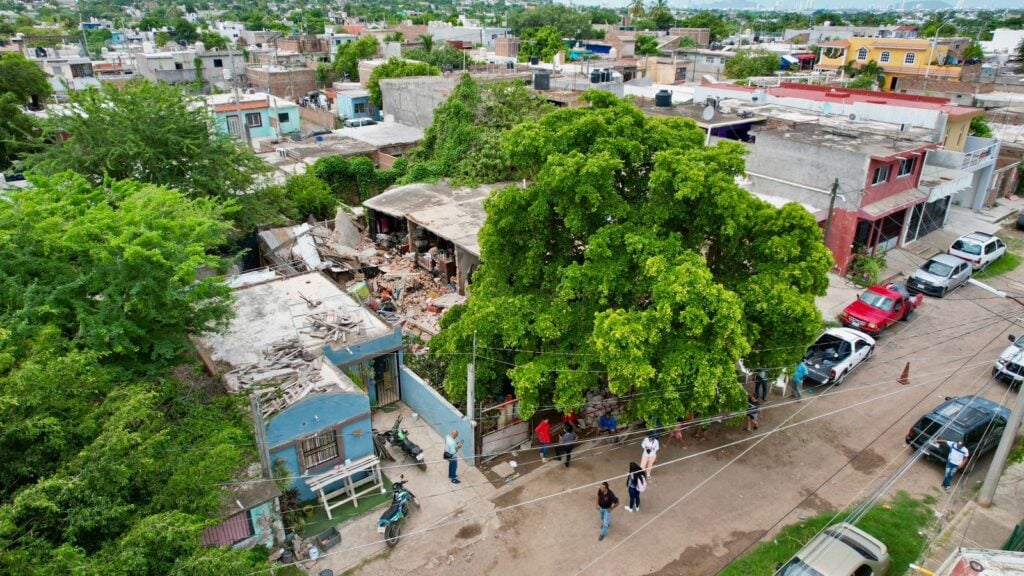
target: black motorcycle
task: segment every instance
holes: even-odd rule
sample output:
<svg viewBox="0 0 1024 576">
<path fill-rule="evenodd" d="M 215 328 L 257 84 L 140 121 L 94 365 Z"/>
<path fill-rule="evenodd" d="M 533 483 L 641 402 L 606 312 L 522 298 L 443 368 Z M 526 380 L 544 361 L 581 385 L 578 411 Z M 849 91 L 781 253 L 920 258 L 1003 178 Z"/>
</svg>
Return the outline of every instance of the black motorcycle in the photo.
<svg viewBox="0 0 1024 576">
<path fill-rule="evenodd" d="M 379 433 L 374 430 L 375 453 L 380 458 L 392 459 L 386 448 L 386 444 L 400 447 L 403 452 L 409 458 L 416 462 L 420 469 L 426 470 L 426 465 L 425 456 L 422 449 L 408 438 L 408 431 L 400 428 L 402 417 L 398 417 L 395 422 L 392 429 L 383 433 Z"/>
</svg>

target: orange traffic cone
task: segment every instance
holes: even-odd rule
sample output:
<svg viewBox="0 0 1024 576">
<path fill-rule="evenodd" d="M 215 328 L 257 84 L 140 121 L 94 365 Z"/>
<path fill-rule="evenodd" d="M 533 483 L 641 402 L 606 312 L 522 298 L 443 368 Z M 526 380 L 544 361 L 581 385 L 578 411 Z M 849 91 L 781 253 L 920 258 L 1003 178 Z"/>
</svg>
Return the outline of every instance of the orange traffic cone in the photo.
<svg viewBox="0 0 1024 576">
<path fill-rule="evenodd" d="M 901 375 L 898 380 L 901 385 L 905 385 L 909 384 L 909 380 L 910 362 L 908 361 Z"/>
</svg>

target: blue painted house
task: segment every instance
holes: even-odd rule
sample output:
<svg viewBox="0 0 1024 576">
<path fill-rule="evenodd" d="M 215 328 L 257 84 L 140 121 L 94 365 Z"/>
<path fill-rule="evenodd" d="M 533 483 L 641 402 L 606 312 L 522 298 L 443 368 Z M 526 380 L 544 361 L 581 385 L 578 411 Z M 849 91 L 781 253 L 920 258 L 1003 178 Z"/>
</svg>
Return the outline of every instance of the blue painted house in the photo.
<svg viewBox="0 0 1024 576">
<path fill-rule="evenodd" d="M 364 89 L 351 89 L 349 90 L 339 90 L 336 94 L 336 107 L 338 116 L 345 119 L 366 118 L 371 118 L 377 120 L 381 119 L 380 111 L 376 109 L 370 101 L 369 91 Z"/>
<path fill-rule="evenodd" d="M 224 379 L 229 391 L 257 396 L 271 462 L 283 464 L 303 500 L 315 498 L 303 479 L 373 453 L 371 407 L 400 400 L 399 370 L 402 341 L 400 329 L 393 328 L 320 272 L 307 272 L 284 278 L 265 270 L 256 275 L 244 275 L 233 281 L 235 316 L 224 333 L 203 335 L 199 345 L 211 364 L 230 368 Z M 343 327 L 325 333 L 323 323 Z"/>
<path fill-rule="evenodd" d="M 209 95 L 206 99 L 208 108 L 214 117 L 215 124 L 219 132 L 231 135 L 240 139 L 245 139 L 245 129 L 251 138 L 275 138 L 301 132 L 301 122 L 299 108 L 296 103 L 268 94 L 241 94 L 238 101 L 233 93 Z"/>
</svg>

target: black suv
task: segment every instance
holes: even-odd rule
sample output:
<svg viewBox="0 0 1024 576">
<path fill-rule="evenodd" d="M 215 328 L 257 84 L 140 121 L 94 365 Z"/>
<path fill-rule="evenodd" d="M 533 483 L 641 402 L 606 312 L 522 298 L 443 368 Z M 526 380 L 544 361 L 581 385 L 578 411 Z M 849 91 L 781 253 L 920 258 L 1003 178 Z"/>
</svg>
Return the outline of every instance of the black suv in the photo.
<svg viewBox="0 0 1024 576">
<path fill-rule="evenodd" d="M 943 442 L 937 446 L 932 441 L 940 439 L 952 442 L 964 441 L 971 458 L 982 455 L 996 447 L 1011 415 L 1010 409 L 978 396 L 948 397 L 945 402 L 923 417 L 910 429 L 905 441 L 916 449 L 920 449 L 922 445 L 926 445 L 925 456 L 944 462 L 948 457 L 949 446 Z"/>
</svg>

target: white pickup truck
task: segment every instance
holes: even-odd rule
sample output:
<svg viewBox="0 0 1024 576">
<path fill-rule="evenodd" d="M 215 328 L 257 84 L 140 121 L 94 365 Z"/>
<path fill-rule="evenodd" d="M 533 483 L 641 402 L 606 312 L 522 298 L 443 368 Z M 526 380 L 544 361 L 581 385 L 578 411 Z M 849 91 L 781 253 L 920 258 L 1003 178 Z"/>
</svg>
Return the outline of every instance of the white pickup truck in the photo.
<svg viewBox="0 0 1024 576">
<path fill-rule="evenodd" d="M 850 372 L 872 355 L 875 345 L 874 338 L 854 328 L 828 328 L 808 350 L 804 358 L 808 371 L 806 378 L 811 385 L 841 384 Z"/>
</svg>

